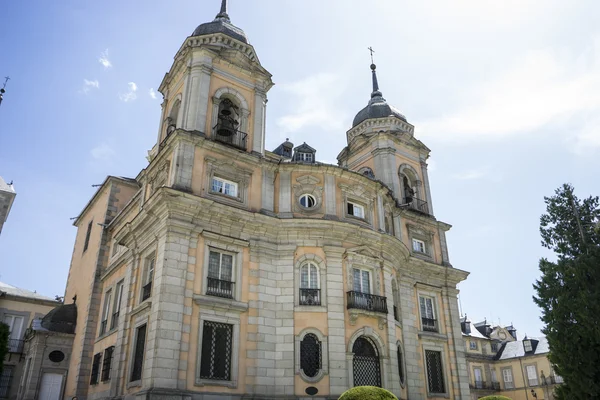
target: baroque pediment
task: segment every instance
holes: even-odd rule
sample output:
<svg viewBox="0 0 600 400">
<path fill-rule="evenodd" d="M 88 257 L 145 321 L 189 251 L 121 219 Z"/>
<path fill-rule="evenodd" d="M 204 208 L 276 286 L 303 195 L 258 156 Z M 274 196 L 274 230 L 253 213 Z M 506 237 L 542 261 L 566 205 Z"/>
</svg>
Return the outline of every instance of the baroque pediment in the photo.
<svg viewBox="0 0 600 400">
<path fill-rule="evenodd" d="M 367 257 L 374 259 L 380 260 L 381 258 L 379 254 L 371 248 L 367 246 L 356 246 L 358 247 L 351 248 L 346 250 L 346 253 L 349 254 L 357 255 Z"/>
<path fill-rule="evenodd" d="M 295 180 L 299 183 L 303 185 L 315 185 L 321 181 L 317 178 L 313 176 L 309 175 L 304 175 L 299 177 Z"/>
</svg>

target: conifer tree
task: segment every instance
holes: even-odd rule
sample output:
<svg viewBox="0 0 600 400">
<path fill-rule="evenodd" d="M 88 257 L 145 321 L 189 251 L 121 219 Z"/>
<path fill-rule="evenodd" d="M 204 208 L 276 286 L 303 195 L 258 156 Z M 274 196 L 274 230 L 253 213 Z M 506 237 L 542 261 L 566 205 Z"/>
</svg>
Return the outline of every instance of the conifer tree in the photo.
<svg viewBox="0 0 600 400">
<path fill-rule="evenodd" d="M 9 335 L 10 334 L 9 327 L 7 324 L 0 322 L 0 374 L 2 373 L 4 360 L 7 353 L 8 353 L 8 349 Z"/>
<path fill-rule="evenodd" d="M 543 246 L 554 251 L 557 261 L 551 261 L 543 257 L 539 263 L 541 277 L 533 286 L 538 295 L 533 297 L 535 302 L 542 310 L 542 321 L 546 324 L 542 331 L 546 336 L 550 347 L 549 358 L 557 374 L 563 378 L 564 382 L 556 391 L 556 400 L 579 400 L 600 399 L 600 211 L 598 196 L 580 200 L 576 197 L 572 185 L 566 184 L 555 191 L 555 196 L 545 197 L 546 213 L 540 218 L 540 230 Z"/>
</svg>

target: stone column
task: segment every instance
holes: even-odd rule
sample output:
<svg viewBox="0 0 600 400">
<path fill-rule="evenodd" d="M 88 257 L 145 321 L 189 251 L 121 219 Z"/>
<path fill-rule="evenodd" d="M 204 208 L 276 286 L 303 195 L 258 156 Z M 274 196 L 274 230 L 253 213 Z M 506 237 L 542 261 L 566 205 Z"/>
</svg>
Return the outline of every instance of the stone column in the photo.
<svg viewBox="0 0 600 400">
<path fill-rule="evenodd" d="M 399 215 L 394 215 L 393 217 L 394 231 L 395 237 L 399 239 L 400 240 L 402 240 L 402 231 L 401 216 Z"/>
<path fill-rule="evenodd" d="M 427 164 L 425 160 L 426 159 L 421 159 L 420 162 L 423 179 L 424 184 L 424 188 L 426 199 L 428 204 L 428 208 L 429 214 L 433 216 L 434 215 L 432 201 L 431 193 L 428 176 Z"/>
<path fill-rule="evenodd" d="M 212 67 L 210 66 L 211 60 L 208 59 L 209 64 L 205 64 L 193 65 L 190 69 L 190 74 L 188 78 L 188 86 L 187 94 L 185 99 L 186 103 L 185 107 L 186 113 L 184 117 L 184 129 L 194 131 L 199 131 L 205 133 L 206 129 L 210 84 L 212 71 Z"/>
<path fill-rule="evenodd" d="M 385 230 L 385 212 L 383 204 L 383 199 L 381 193 L 377 193 L 377 206 L 378 226 L 378 230 L 384 232 Z"/>
<path fill-rule="evenodd" d="M 338 219 L 337 215 L 336 204 L 336 195 L 335 176 L 331 175 L 325 175 L 325 219 Z"/>
<path fill-rule="evenodd" d="M 278 246 L 278 252 L 276 272 L 274 276 L 276 283 L 276 293 L 277 299 L 275 307 L 275 319 L 276 323 L 275 332 L 276 337 L 275 352 L 275 393 L 281 395 L 293 395 L 295 387 L 295 370 L 294 359 L 295 355 L 294 314 L 294 252 L 296 249 L 296 244 L 290 245 L 282 245 Z"/>
<path fill-rule="evenodd" d="M 266 115 L 266 108 L 267 100 L 265 92 L 257 88 L 255 89 L 254 112 L 253 141 L 251 150 L 257 153 L 264 154 L 265 127 Z"/>
<path fill-rule="evenodd" d="M 469 380 L 465 355 L 464 343 L 460 323 L 460 317 L 457 298 L 458 290 L 454 288 L 445 287 L 442 296 L 442 300 L 444 304 L 444 309 L 448 311 L 445 314 L 445 323 L 447 328 L 449 355 L 449 360 L 451 368 L 451 377 L 447 380 L 452 383 L 454 399 L 468 400 L 470 397 Z"/>
<path fill-rule="evenodd" d="M 328 305 L 327 306 L 328 330 L 330 392 L 330 396 L 339 396 L 351 386 L 348 380 L 346 349 L 347 345 L 345 337 L 345 313 L 344 300 L 345 296 L 343 282 L 343 269 L 342 256 L 345 250 L 344 248 L 331 246 L 324 246 L 327 262 L 326 281 Z"/>
<path fill-rule="evenodd" d="M 176 189 L 188 192 L 191 192 L 192 182 L 192 174 L 194 163 L 195 146 L 192 143 L 184 141 L 177 142 L 177 144 L 171 164 L 170 173 L 170 178 L 169 182 L 170 186 Z"/>
<path fill-rule="evenodd" d="M 440 242 L 440 245 L 442 253 L 442 263 L 447 266 L 451 266 L 449 259 L 448 248 L 446 240 L 445 230 L 441 227 L 439 227 L 438 230 Z"/>
<path fill-rule="evenodd" d="M 262 185 L 261 202 L 262 200 L 261 212 L 270 215 L 274 216 L 274 188 L 275 172 L 263 166 L 262 177 Z"/>
<path fill-rule="evenodd" d="M 292 198 L 291 197 L 291 171 L 281 171 L 279 174 L 280 177 L 279 182 L 279 218 L 292 218 L 291 205 Z"/>
</svg>

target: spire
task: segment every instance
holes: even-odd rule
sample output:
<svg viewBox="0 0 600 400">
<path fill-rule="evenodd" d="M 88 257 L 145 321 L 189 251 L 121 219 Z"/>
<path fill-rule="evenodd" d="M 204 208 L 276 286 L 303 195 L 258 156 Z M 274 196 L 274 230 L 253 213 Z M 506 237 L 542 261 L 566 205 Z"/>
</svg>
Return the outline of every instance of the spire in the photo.
<svg viewBox="0 0 600 400">
<path fill-rule="evenodd" d="M 372 98 L 376 97 L 380 97 L 383 95 L 382 94 L 379 90 L 378 82 L 376 72 L 376 65 L 374 64 L 373 57 L 374 50 L 370 47 L 367 49 L 370 51 L 371 59 L 372 62 L 370 66 L 372 73 L 373 91 L 371 95 Z"/>
<path fill-rule="evenodd" d="M 216 19 L 223 19 L 229 22 L 231 20 L 230 19 L 227 13 L 227 0 L 222 0 L 221 4 L 221 8 L 219 14 L 217 14 Z"/>
</svg>

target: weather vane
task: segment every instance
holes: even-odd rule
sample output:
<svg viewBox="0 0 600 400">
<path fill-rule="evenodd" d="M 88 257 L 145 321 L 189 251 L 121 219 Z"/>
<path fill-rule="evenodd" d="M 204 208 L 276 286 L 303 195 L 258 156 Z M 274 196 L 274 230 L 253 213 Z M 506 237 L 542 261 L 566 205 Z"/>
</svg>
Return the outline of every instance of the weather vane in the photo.
<svg viewBox="0 0 600 400">
<path fill-rule="evenodd" d="M 5 81 L 2 88 L 0 90 L 0 106 L 1 104 L 3 99 L 3 95 L 6 91 L 5 88 L 7 84 L 8 80 L 10 80 L 10 77 L 6 76 L 8 77 L 5 77 Z"/>
<path fill-rule="evenodd" d="M 373 47 L 368 47 L 368 49 L 370 52 L 372 64 L 374 64 L 373 55 L 374 51 L 375 52 L 372 48 Z"/>
</svg>

